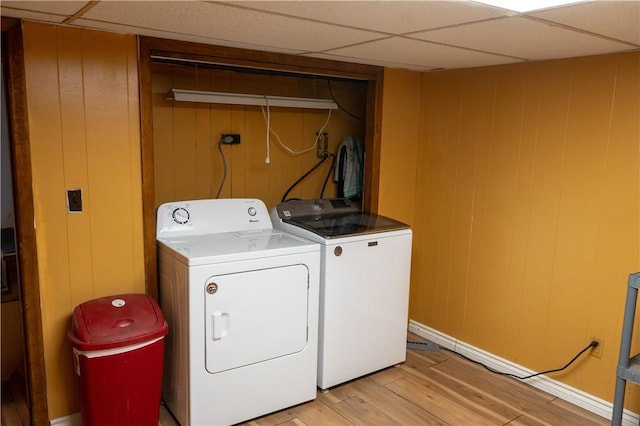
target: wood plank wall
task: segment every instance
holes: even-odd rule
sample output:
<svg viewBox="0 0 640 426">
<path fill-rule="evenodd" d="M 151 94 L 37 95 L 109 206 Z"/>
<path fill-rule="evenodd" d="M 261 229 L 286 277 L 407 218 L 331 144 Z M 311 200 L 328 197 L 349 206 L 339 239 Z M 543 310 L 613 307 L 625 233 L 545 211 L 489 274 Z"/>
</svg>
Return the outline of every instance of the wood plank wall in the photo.
<svg viewBox="0 0 640 426">
<path fill-rule="evenodd" d="M 270 135 L 270 164 L 265 162 L 267 154 L 265 118 L 260 107 L 179 102 L 166 100 L 166 94 L 171 88 L 331 99 L 327 79 L 298 77 L 201 68 L 185 68 L 154 63 L 152 71 L 154 142 L 154 174 L 156 207 L 162 203 L 179 200 L 216 198 L 223 176 L 223 165 L 218 144 L 222 133 L 238 133 L 242 139 L 240 145 L 222 145 L 227 167 L 227 177 L 220 193 L 220 198 L 260 198 L 270 208 L 279 203 L 289 187 L 319 161 L 315 149 L 300 155 L 292 155 L 279 144 L 274 133 Z M 357 120 L 339 110 L 332 110 L 331 115 L 325 110 L 271 107 L 271 127 L 288 147 L 297 152 L 309 149 L 314 145 L 315 135 L 329 119 L 324 131 L 329 134 L 329 152 L 334 153 L 343 137 L 351 135 L 364 140 L 364 120 Z M 365 117 L 367 88 L 365 82 L 332 81 L 331 92 L 347 110 L 360 117 Z M 319 198 L 332 161 L 327 160 L 289 193 L 288 198 Z M 331 175 L 323 197 L 336 197 L 336 186 Z"/>
<path fill-rule="evenodd" d="M 389 216 L 408 224 L 412 225 L 414 221 L 415 201 L 416 170 L 420 163 L 418 156 L 418 148 L 420 141 L 420 125 L 422 118 L 421 103 L 422 95 L 422 73 L 391 69 L 385 69 L 385 86 L 383 106 L 380 162 L 379 213 Z"/>
<path fill-rule="evenodd" d="M 136 38 L 132 36 L 24 22 L 24 43 L 36 233 L 46 369 L 46 380 L 50 420 L 77 411 L 71 348 L 66 333 L 73 308 L 84 301 L 98 297 L 122 293 L 144 292 L 144 273 L 142 227 L 141 174 Z M 66 189 L 81 188 L 83 193 L 83 213 L 67 213 Z"/>
<path fill-rule="evenodd" d="M 49 419 L 55 419 L 77 412 L 70 345 L 65 335 L 73 308 L 84 301 L 101 296 L 145 291 L 143 240 L 140 128 L 136 38 L 131 36 L 27 22 L 24 26 L 24 48 L 34 202 L 39 284 L 42 302 L 41 307 Z M 201 105 L 190 111 L 177 107 L 177 117 L 188 117 L 175 132 L 177 138 L 184 141 L 183 134 L 198 135 L 197 143 L 191 138 L 187 145 L 201 148 L 206 141 L 208 152 L 186 150 L 179 142 L 172 159 L 183 168 L 169 174 L 182 192 L 171 192 L 167 199 L 210 197 L 217 188 L 219 168 L 216 144 L 222 131 L 240 133 L 244 140 L 240 146 L 229 147 L 230 176 L 224 189 L 224 196 L 265 198 L 271 205 L 279 200 L 284 190 L 316 161 L 315 153 L 289 161 L 272 142 L 272 160 L 270 168 L 264 165 L 264 128 L 261 113 L 228 107 L 218 110 Z M 272 120 L 281 137 L 300 147 L 307 143 L 301 138 L 324 123 L 326 113 L 314 111 L 288 112 L 274 110 Z M 345 108 L 357 114 L 366 107 L 367 85 L 337 81 L 332 87 L 336 97 Z M 364 137 L 364 125 L 335 110 L 328 128 L 333 151 L 344 134 Z M 303 83 L 279 82 L 271 77 L 269 86 L 279 95 L 328 97 L 326 82 L 314 82 L 301 90 Z M 83 213 L 70 215 L 66 210 L 66 189 L 83 190 Z M 317 193 L 321 180 L 318 175 L 290 195 L 307 197 Z M 243 90 L 265 82 L 226 76 L 226 81 Z M 213 118 L 209 133 L 200 133 L 208 124 L 189 126 L 196 116 Z M 192 182 L 182 180 L 183 173 L 190 178 L 198 177 Z M 164 179 L 164 166 L 155 170 Z M 165 88 L 158 95 L 164 103 Z M 325 92 L 320 93 L 314 85 L 320 85 Z"/>
<path fill-rule="evenodd" d="M 389 178 L 407 182 L 403 197 L 389 195 L 398 185 L 382 185 L 380 212 L 391 212 L 389 201 L 409 200 L 415 235 L 410 314 L 415 320 L 535 370 L 561 364 L 596 333 L 605 340 L 602 359 L 589 358 L 579 367 L 557 379 L 611 401 L 626 275 L 639 268 L 639 178 L 639 53 L 426 74 L 408 73 L 412 81 L 420 80 L 418 139 L 415 149 L 387 149 L 394 141 L 391 134 L 383 131 L 385 159 L 381 169 Z M 119 292 L 144 291 L 136 53 L 135 37 L 31 23 L 25 23 L 25 54 L 37 240 L 50 419 L 76 412 L 70 351 L 65 334 L 72 308 L 86 299 Z M 259 196 L 272 205 L 281 198 L 285 182 L 304 171 L 315 159 L 289 161 L 272 150 L 271 172 L 263 165 L 264 129 L 260 112 L 223 106 L 220 111 L 195 111 L 217 124 L 206 137 L 208 153 L 193 156 L 200 171 L 221 132 L 247 132 L 240 146 L 229 147 L 233 177 L 223 191 L 232 197 Z M 283 138 L 302 138 L 323 120 L 314 113 L 295 118 L 284 112 L 274 115 L 274 126 L 282 119 Z M 66 214 L 65 189 L 83 187 L 86 211 L 79 215 Z M 215 173 L 193 181 L 199 192 L 183 195 L 209 196 L 217 186 Z M 385 114 L 402 107 L 403 95 L 385 105 Z M 157 199 L 184 196 L 169 190 Z M 394 92 L 392 79 L 385 81 L 385 93 Z M 408 169 L 393 167 L 394 160 L 404 161 Z M 638 400 L 636 390 L 632 388 L 627 400 Z M 416 177 L 413 185 L 409 183 L 412 168 Z"/>
<path fill-rule="evenodd" d="M 596 336 L 604 340 L 602 359 L 588 356 L 575 368 L 553 378 L 612 402 L 627 276 L 640 268 L 640 52 L 523 64 L 422 74 L 421 109 L 414 200 L 406 206 L 414 209 L 414 252 L 412 265 L 411 318 L 421 323 L 504 358 L 538 371 L 561 366 Z M 640 408 L 637 387 L 632 387 L 627 397 L 631 410 Z M 397 150 L 396 161 L 411 160 L 412 153 Z M 394 91 L 393 78 L 385 78 L 385 95 Z M 385 133 L 383 147 L 393 143 Z M 388 199 L 382 190 L 380 199 Z"/>
</svg>

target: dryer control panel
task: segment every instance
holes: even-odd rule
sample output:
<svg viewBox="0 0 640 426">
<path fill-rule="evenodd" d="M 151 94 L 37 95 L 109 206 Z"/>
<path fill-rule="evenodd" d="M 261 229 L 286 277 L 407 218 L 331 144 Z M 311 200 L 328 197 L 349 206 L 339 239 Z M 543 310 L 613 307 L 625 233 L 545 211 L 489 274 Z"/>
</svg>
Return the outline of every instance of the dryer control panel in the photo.
<svg viewBox="0 0 640 426">
<path fill-rule="evenodd" d="M 166 203 L 158 207 L 156 234 L 157 238 L 207 234 L 227 232 L 236 232 L 256 230 L 266 230 L 273 229 L 266 205 L 260 199 L 206 199 L 202 200 L 181 201 Z"/>
</svg>

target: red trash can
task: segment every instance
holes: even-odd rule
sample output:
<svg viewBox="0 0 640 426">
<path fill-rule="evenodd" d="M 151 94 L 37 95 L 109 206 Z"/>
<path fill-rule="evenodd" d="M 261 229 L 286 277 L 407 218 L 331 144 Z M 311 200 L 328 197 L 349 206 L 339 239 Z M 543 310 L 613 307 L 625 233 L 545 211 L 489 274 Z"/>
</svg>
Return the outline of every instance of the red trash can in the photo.
<svg viewBox="0 0 640 426">
<path fill-rule="evenodd" d="M 78 397 L 84 426 L 99 425 L 150 425 L 157 426 L 160 408 L 164 345 L 164 337 L 169 329 L 156 300 L 144 294 L 124 294 L 95 299 L 78 305 L 74 310 L 68 335 L 72 343 Z"/>
</svg>

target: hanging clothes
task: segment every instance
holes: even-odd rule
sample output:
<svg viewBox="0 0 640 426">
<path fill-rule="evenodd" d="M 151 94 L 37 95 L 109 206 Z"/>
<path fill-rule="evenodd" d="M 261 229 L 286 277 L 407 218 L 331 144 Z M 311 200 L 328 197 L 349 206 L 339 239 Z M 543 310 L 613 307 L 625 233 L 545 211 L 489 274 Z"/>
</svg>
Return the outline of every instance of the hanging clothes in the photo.
<svg viewBox="0 0 640 426">
<path fill-rule="evenodd" d="M 337 162 L 335 172 L 334 181 L 338 183 L 338 197 L 350 199 L 351 198 L 362 197 L 363 187 L 364 153 L 364 148 L 362 143 L 356 138 L 352 136 L 345 136 L 342 140 L 337 150 L 336 156 Z"/>
</svg>

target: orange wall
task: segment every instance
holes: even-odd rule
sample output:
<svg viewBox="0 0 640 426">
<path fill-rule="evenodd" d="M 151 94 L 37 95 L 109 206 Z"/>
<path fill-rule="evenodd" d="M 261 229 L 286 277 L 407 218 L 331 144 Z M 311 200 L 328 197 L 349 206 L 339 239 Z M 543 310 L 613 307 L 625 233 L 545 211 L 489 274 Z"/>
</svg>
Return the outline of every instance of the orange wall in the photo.
<svg viewBox="0 0 640 426">
<path fill-rule="evenodd" d="M 385 69 L 384 78 L 384 89 L 381 132 L 380 176 L 378 213 L 389 216 L 413 226 L 414 217 L 415 197 L 406 195 L 415 193 L 416 177 L 416 171 L 419 161 L 417 156 L 420 139 L 421 102 L 422 96 L 421 88 L 422 82 L 422 77 L 421 73 L 400 70 Z"/>
<path fill-rule="evenodd" d="M 418 144 L 415 189 L 408 183 L 403 206 L 413 211 L 414 251 L 412 264 L 411 319 L 536 371 L 562 366 L 595 336 L 604 339 L 603 358 L 585 357 L 576 368 L 552 378 L 612 402 L 627 276 L 640 269 L 640 119 L 640 52 L 624 54 L 421 74 L 421 107 Z M 405 78 L 397 78 L 396 72 L 385 72 L 385 113 L 401 107 L 402 99 L 391 100 L 397 88 L 406 92 Z M 384 128 L 383 148 L 398 162 L 413 162 L 413 150 L 394 150 L 397 140 Z M 394 187 L 382 186 L 380 198 L 402 202 Z M 628 392 L 627 401 L 638 400 L 636 387 Z M 397 170 L 393 173 L 398 181 L 410 172 Z M 415 108 L 414 96 L 406 95 Z"/>
<path fill-rule="evenodd" d="M 266 163 L 266 126 L 261 108 L 257 106 L 226 105 L 168 101 L 164 98 L 171 88 L 275 95 L 280 96 L 331 98 L 325 79 L 313 79 L 243 73 L 222 70 L 190 69 L 154 65 L 152 81 L 153 102 L 155 189 L 156 204 L 179 200 L 215 198 L 223 176 L 223 164 L 218 145 L 222 133 L 238 133 L 241 137 L 240 145 L 222 145 L 228 171 L 220 197 L 259 198 L 270 208 L 279 203 L 289 187 L 319 161 L 315 149 L 300 155 L 293 155 L 282 148 L 274 134 L 270 134 L 270 164 Z M 364 141 L 364 122 L 352 118 L 340 110 L 333 110 L 330 117 L 327 110 L 271 107 L 271 127 L 285 144 L 294 151 L 302 151 L 313 147 L 316 132 L 320 131 L 329 117 L 329 121 L 324 130 L 329 134 L 329 152 L 334 153 L 343 137 L 351 135 Z M 366 84 L 337 81 L 331 84 L 332 93 L 347 110 L 362 117 L 365 113 Z M 328 159 L 289 193 L 287 198 L 318 198 L 331 164 Z M 336 187 L 331 174 L 323 197 L 336 197 Z"/>
<path fill-rule="evenodd" d="M 29 125 L 36 221 L 36 234 L 40 276 L 47 389 L 50 419 L 57 418 L 77 411 L 74 392 L 71 348 L 65 335 L 73 308 L 84 301 L 102 296 L 121 293 L 144 292 L 138 87 L 136 37 L 26 22 L 24 26 L 24 41 Z M 66 210 L 66 189 L 82 188 L 84 212 L 69 215 Z"/>
</svg>

